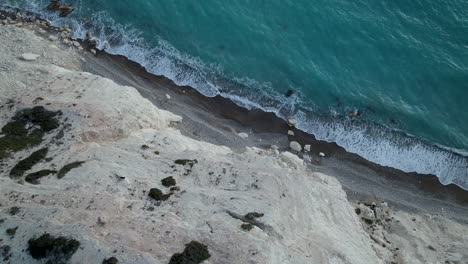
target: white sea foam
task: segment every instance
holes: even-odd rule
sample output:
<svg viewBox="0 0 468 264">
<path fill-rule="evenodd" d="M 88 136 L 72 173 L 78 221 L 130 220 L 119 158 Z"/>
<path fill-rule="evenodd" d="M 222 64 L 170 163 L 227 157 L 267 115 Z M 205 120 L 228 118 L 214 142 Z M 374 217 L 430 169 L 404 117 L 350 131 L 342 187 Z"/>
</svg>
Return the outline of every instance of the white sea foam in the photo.
<svg viewBox="0 0 468 264">
<path fill-rule="evenodd" d="M 111 47 L 105 51 L 112 54 L 122 55 L 146 68 L 151 73 L 164 76 L 174 81 L 177 85 L 194 87 L 204 95 L 210 97 L 220 95 L 233 101 L 237 104 L 248 109 L 258 108 L 268 112 L 272 112 L 284 119 L 295 119 L 299 129 L 315 135 L 317 139 L 329 142 L 335 142 L 349 151 L 360 155 L 368 160 L 381 165 L 396 168 L 406 172 L 417 172 L 423 174 L 432 174 L 437 176 L 442 184 L 456 184 L 468 190 L 468 157 L 453 152 L 403 133 L 369 122 L 358 122 L 340 117 L 332 108 L 330 117 L 326 119 L 300 109 L 301 103 L 298 95 L 287 98 L 275 92 L 268 83 L 259 83 L 253 80 L 244 78 L 226 78 L 219 66 L 205 64 L 198 59 L 181 53 L 164 40 L 159 40 L 157 47 L 147 47 L 140 33 L 130 27 L 121 25 L 112 20 L 105 12 L 99 12 L 92 15 L 87 23 L 71 18 L 60 18 L 54 12 L 43 12 L 38 6 L 36 1 L 26 1 L 28 10 L 39 14 L 56 26 L 67 24 L 72 25 L 74 38 L 84 39 L 88 31 L 92 32 L 93 37 L 99 40 L 98 49 L 103 49 L 107 44 Z"/>
</svg>

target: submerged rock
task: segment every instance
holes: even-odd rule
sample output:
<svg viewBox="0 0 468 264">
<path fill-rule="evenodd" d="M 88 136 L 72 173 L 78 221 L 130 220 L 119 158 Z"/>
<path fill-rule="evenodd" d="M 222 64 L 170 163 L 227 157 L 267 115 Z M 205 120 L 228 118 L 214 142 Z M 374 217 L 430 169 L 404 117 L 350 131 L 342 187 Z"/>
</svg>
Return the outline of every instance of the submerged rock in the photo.
<svg viewBox="0 0 468 264">
<path fill-rule="evenodd" d="M 65 5 L 61 5 L 59 8 L 60 13 L 59 11 L 60 18 L 61 17 L 65 17 L 72 13 L 74 10 L 74 9 L 71 4 L 67 4 Z"/>
<path fill-rule="evenodd" d="M 60 6 L 60 0 L 51 0 L 51 1 L 47 7 L 48 10 L 59 10 Z"/>
<path fill-rule="evenodd" d="M 196 241 L 191 241 L 191 242 L 185 245 L 185 250 L 181 253 L 177 253 L 172 256 L 169 262 L 169 264 L 198 264 L 203 262 L 211 257 L 211 255 L 208 250 L 208 247 L 205 245 Z"/>
</svg>

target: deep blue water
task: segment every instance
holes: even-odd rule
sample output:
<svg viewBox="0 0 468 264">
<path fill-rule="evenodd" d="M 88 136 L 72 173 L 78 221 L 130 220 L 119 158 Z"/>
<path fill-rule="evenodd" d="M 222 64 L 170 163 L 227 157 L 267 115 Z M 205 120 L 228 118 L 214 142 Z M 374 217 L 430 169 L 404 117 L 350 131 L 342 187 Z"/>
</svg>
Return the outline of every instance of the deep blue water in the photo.
<svg viewBox="0 0 468 264">
<path fill-rule="evenodd" d="M 281 117 L 299 120 L 298 127 L 316 135 L 319 139 L 336 142 L 347 149 L 377 163 L 407 171 L 436 174 L 444 184 L 453 182 L 468 189 L 468 30 L 468 0 L 417 0 L 413 1 L 393 0 L 240 0 L 233 1 L 205 0 L 83 0 L 67 1 L 77 6 L 77 11 L 64 20 L 45 10 L 47 0 L 0 0 L 2 4 L 16 6 L 38 12 L 55 24 L 68 23 L 74 26 L 76 38 L 83 38 L 88 30 L 101 41 L 100 48 L 107 41 L 110 45 L 109 53 L 124 55 L 146 67 L 149 71 L 170 78 L 180 85 L 190 85 L 208 96 L 223 95 L 246 107 L 257 107 L 277 113 Z M 349 112 L 362 111 L 359 118 L 349 118 Z M 295 91 L 291 97 L 284 96 L 288 90 Z M 80 22 L 83 17 L 89 18 L 88 22 Z"/>
</svg>

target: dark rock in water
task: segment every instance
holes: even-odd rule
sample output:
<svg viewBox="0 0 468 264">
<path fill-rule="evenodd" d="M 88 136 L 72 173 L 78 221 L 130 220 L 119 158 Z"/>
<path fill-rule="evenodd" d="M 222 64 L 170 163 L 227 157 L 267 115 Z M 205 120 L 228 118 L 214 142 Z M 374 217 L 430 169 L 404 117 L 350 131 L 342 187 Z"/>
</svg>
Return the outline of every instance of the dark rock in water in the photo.
<svg viewBox="0 0 468 264">
<path fill-rule="evenodd" d="M 80 167 L 83 163 L 86 163 L 83 161 L 77 161 L 79 162 L 74 162 L 66 165 L 62 168 L 59 171 L 57 175 L 57 176 L 60 180 L 62 178 L 69 172 L 73 169 Z"/>
<path fill-rule="evenodd" d="M 104 264 L 117 264 L 118 262 L 118 261 L 115 257 L 111 257 L 111 258 L 106 259 L 101 263 Z"/>
<path fill-rule="evenodd" d="M 169 264 L 198 264 L 210 258 L 211 256 L 206 245 L 200 243 L 196 241 L 191 241 L 191 242 L 185 245 L 185 248 L 183 252 L 174 254 L 171 258 Z"/>
<path fill-rule="evenodd" d="M 17 152 L 41 144 L 43 139 L 44 134 L 49 132 L 59 127 L 60 125 L 57 116 L 62 115 L 61 111 L 54 112 L 48 111 L 43 106 L 35 106 L 37 107 L 20 110 L 16 113 L 11 122 L 7 123 L 2 129 L 0 135 L 0 160 L 10 157 L 12 152 Z"/>
<path fill-rule="evenodd" d="M 176 180 L 171 176 L 168 177 L 163 179 L 162 178 L 161 182 L 163 186 L 168 187 L 175 186 L 176 184 Z"/>
<path fill-rule="evenodd" d="M 291 97 L 294 93 L 294 91 L 290 89 L 288 90 L 287 91 L 285 94 L 286 97 Z"/>
<path fill-rule="evenodd" d="M 24 173 L 29 170 L 35 165 L 41 161 L 41 160 L 45 159 L 48 151 L 48 148 L 44 148 L 34 152 L 27 158 L 20 161 L 10 172 L 10 178 L 17 178 L 23 176 Z"/>
<path fill-rule="evenodd" d="M 60 6 L 60 0 L 51 0 L 51 1 L 47 7 L 48 10 L 59 10 Z"/>
<path fill-rule="evenodd" d="M 78 249 L 80 245 L 80 242 L 74 239 L 63 237 L 54 237 L 49 234 L 45 234 L 37 238 L 31 239 L 28 242 L 28 250 L 31 255 L 34 259 L 45 259 L 49 260 L 45 263 L 63 264 L 67 263 L 72 256 Z"/>
<path fill-rule="evenodd" d="M 31 184 L 39 184 L 39 179 L 48 175 L 57 173 L 57 171 L 51 170 L 40 170 L 42 171 L 35 172 L 27 175 L 25 179 L 25 181 Z"/>
<path fill-rule="evenodd" d="M 150 189 L 148 196 L 158 201 L 164 201 L 168 199 L 172 194 L 173 193 L 164 194 L 161 190 L 156 188 L 151 188 L 153 189 Z"/>
<path fill-rule="evenodd" d="M 61 5 L 59 8 L 60 14 L 59 12 L 60 17 L 65 17 L 72 13 L 74 10 L 74 9 L 71 4 L 67 4 L 65 5 Z"/>
</svg>

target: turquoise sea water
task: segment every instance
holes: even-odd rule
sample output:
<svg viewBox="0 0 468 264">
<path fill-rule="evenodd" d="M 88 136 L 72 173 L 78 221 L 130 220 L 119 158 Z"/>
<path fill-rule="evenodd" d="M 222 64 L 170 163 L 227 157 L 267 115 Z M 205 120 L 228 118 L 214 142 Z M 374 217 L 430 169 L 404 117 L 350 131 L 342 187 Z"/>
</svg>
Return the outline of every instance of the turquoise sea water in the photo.
<svg viewBox="0 0 468 264">
<path fill-rule="evenodd" d="M 83 38 L 88 30 L 99 40 L 101 49 L 107 41 L 110 45 L 109 53 L 124 55 L 146 67 L 149 71 L 170 78 L 180 85 L 190 85 L 209 97 L 220 94 L 246 107 L 257 107 L 276 113 L 281 117 L 299 120 L 298 127 L 315 135 L 320 139 L 334 142 L 374 162 L 406 171 L 435 174 L 444 183 L 455 183 L 468 189 L 468 68 L 468 0 L 417 0 L 413 1 L 391 0 L 239 0 L 234 1 L 206 0 L 82 0 L 68 1 L 78 8 L 69 18 L 61 19 L 55 14 L 45 10 L 47 0 L 0 0 L 0 4 L 15 6 L 38 12 L 57 25 L 72 23 L 76 38 Z M 359 118 L 350 118 L 348 112 L 363 111 Z M 291 97 L 284 96 L 288 90 L 295 91 Z M 79 21 L 84 17 L 89 18 L 88 22 Z"/>
</svg>

